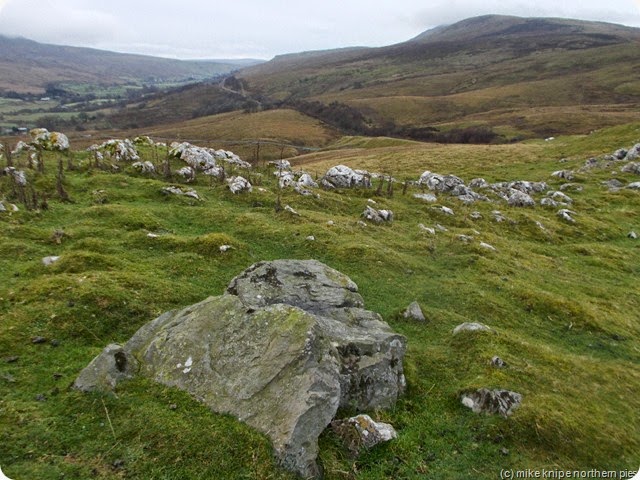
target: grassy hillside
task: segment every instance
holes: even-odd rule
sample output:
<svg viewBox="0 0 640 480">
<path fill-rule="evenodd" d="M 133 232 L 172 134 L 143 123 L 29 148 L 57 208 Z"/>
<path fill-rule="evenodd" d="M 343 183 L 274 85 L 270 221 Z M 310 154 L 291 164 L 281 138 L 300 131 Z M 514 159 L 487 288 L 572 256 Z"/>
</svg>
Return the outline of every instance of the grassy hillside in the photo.
<svg viewBox="0 0 640 480">
<path fill-rule="evenodd" d="M 407 394 L 393 410 L 368 413 L 397 427 L 399 438 L 352 459 L 330 431 L 321 437 L 321 457 L 327 479 L 384 479 L 393 478 L 496 479 L 502 469 L 636 470 L 640 451 L 638 428 L 640 369 L 637 281 L 640 270 L 640 242 L 626 237 L 630 230 L 638 231 L 639 192 L 625 189 L 612 193 L 600 183 L 615 177 L 627 183 L 640 178 L 615 168 L 597 168 L 577 174 L 574 183 L 583 190 L 569 190 L 577 223 L 567 224 L 552 209 L 508 207 L 504 202 L 465 205 L 450 197 L 440 196 L 436 205 L 450 206 L 456 214 L 448 217 L 415 197 L 418 187 L 373 190 L 319 191 L 319 199 L 277 189 L 272 172 L 259 169 L 247 175 L 257 187 L 252 194 L 234 196 L 222 185 L 201 177 L 192 185 L 204 200 L 162 196 L 160 189 L 168 183 L 159 176 L 142 177 L 125 165 L 118 174 L 90 168 L 85 152 L 75 152 L 70 170 L 64 158 L 64 187 L 72 202 L 61 202 L 56 193 L 57 154 L 46 155 L 45 174 L 28 170 L 28 179 L 38 193 L 47 193 L 48 209 L 0 212 L 0 465 L 9 478 L 198 479 L 283 479 L 291 477 L 274 465 L 267 440 L 230 417 L 212 414 L 185 394 L 139 379 L 122 384 L 114 395 L 83 395 L 68 388 L 80 370 L 109 342 L 124 342 L 142 325 L 167 310 L 185 306 L 222 292 L 231 278 L 256 261 L 280 258 L 315 258 L 349 275 L 359 286 L 368 308 L 381 313 L 394 329 L 407 336 Z M 556 190 L 564 181 L 549 175 L 557 169 L 579 169 L 588 157 L 599 156 L 640 141 L 639 122 L 579 136 L 501 146 L 432 145 L 388 139 L 345 138 L 326 150 L 296 158 L 296 165 L 318 174 L 338 163 L 390 173 L 399 180 L 416 179 L 425 170 L 490 180 L 545 180 Z M 524 394 L 522 407 L 509 419 L 477 416 L 460 404 L 459 392 L 478 387 L 505 388 Z M 369 198 L 396 213 L 393 225 L 358 225 L 358 219 Z M 452 328 L 468 320 L 490 325 L 498 333 L 452 336 Z M 417 299 L 430 322 L 421 325 L 400 318 L 400 312 Z M 0 197 L 16 202 L 9 177 L 0 177 Z M 300 217 L 274 209 L 277 195 L 300 213 Z M 430 235 L 419 229 L 418 224 L 446 226 L 448 231 Z M 496 354 L 508 363 L 507 369 L 494 369 L 487 363 Z M 61 260 L 46 268 L 40 259 L 57 254 Z M 491 212 L 497 209 L 509 220 L 497 224 Z M 156 162 L 153 150 L 144 150 L 142 158 Z M 480 241 L 493 245 L 497 251 L 482 249 Z M 473 236 L 471 243 L 461 242 L 459 235 Z M 221 254 L 221 244 L 233 245 L 233 249 Z"/>
<path fill-rule="evenodd" d="M 289 158 L 310 150 L 316 150 L 329 144 L 339 138 L 339 133 L 333 128 L 317 120 L 290 109 L 280 109 L 251 113 L 246 113 L 238 111 L 225 113 L 131 130 L 126 133 L 131 136 L 148 135 L 159 141 L 187 141 L 194 144 L 231 150 L 251 161 L 268 161 L 283 158 Z M 110 138 L 122 136 L 123 132 L 116 130 L 77 132 L 70 134 L 73 144 L 80 148 L 85 148 L 93 144 Z"/>
<path fill-rule="evenodd" d="M 382 48 L 321 52 L 316 55 L 279 59 L 243 70 L 239 76 L 247 82 L 248 90 L 279 100 L 318 100 L 324 103 L 340 102 L 357 108 L 379 125 L 392 121 L 401 126 L 436 126 L 447 129 L 452 125 L 483 124 L 529 136 L 547 135 L 551 133 L 586 133 L 603 118 L 598 109 L 603 105 L 608 105 L 605 125 L 620 124 L 637 118 L 640 89 L 636 68 L 640 56 L 640 30 L 616 25 L 560 19 L 531 19 L 487 15 L 430 31 L 408 42 Z M 581 109 L 579 116 L 558 111 L 541 119 L 536 115 L 540 108 L 568 107 Z M 555 116 L 553 125 L 545 124 Z"/>
</svg>

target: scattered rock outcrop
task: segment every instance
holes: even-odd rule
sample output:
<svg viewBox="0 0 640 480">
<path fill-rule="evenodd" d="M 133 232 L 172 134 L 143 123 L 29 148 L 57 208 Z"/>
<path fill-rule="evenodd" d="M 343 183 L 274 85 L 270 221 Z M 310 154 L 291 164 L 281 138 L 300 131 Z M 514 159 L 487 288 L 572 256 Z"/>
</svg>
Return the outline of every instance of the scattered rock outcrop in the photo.
<svg viewBox="0 0 640 480">
<path fill-rule="evenodd" d="M 220 161 L 243 168 L 251 168 L 251 165 L 232 152 L 223 150 L 216 150 L 209 148 L 195 146 L 187 142 L 178 143 L 174 142 L 170 145 L 169 155 L 182 160 L 198 171 L 207 172 L 211 175 L 211 170 L 215 170 L 215 176 L 219 176 L 219 169 L 221 168 L 216 162 Z"/>
<path fill-rule="evenodd" d="M 136 162 L 132 164 L 132 168 L 136 170 L 138 172 L 142 174 L 152 174 L 156 172 L 156 171 L 155 167 L 153 163 L 149 161 L 145 161 L 143 162 Z"/>
<path fill-rule="evenodd" d="M 535 206 L 535 202 L 532 197 L 528 194 L 516 189 L 512 189 L 507 201 L 510 206 L 522 207 L 526 207 Z"/>
<path fill-rule="evenodd" d="M 574 214 L 575 216 L 575 212 L 567 209 L 562 209 L 557 212 L 558 216 L 564 220 L 569 223 L 576 223 L 576 221 L 573 217 Z"/>
<path fill-rule="evenodd" d="M 640 175 L 640 162 L 631 162 L 622 167 L 621 171 L 627 173 L 634 173 L 632 174 Z"/>
<path fill-rule="evenodd" d="M 368 415 L 361 414 L 357 416 L 346 419 L 333 421 L 331 425 L 332 430 L 340 437 L 348 450 L 356 457 L 363 449 L 369 449 L 380 443 L 390 441 L 398 436 L 393 426 L 387 423 L 376 422 Z"/>
<path fill-rule="evenodd" d="M 354 170 L 349 167 L 343 165 L 339 165 L 331 168 L 327 171 L 321 180 L 321 185 L 326 188 L 330 189 L 337 188 L 349 188 L 358 187 L 371 188 L 371 175 L 369 172 L 361 170 Z"/>
<path fill-rule="evenodd" d="M 176 186 L 169 186 L 161 188 L 162 194 L 169 195 L 186 196 L 197 200 L 201 200 L 201 199 L 197 192 L 193 189 L 184 187 Z"/>
<path fill-rule="evenodd" d="M 32 145 L 43 150 L 54 151 L 67 151 L 70 146 L 68 137 L 62 133 L 58 132 L 50 132 L 44 128 L 36 128 L 29 131 L 29 133 L 32 139 Z"/>
<path fill-rule="evenodd" d="M 23 170 L 19 170 L 12 166 L 4 168 L 3 173 L 5 175 L 12 177 L 13 181 L 15 185 L 23 187 L 27 185 L 27 179 L 26 174 Z"/>
<path fill-rule="evenodd" d="M 483 324 L 475 322 L 464 322 L 454 328 L 453 333 L 455 335 L 465 332 L 494 332 L 491 328 Z"/>
<path fill-rule="evenodd" d="M 413 195 L 415 199 L 416 198 L 422 200 L 429 203 L 434 203 L 437 201 L 437 197 L 433 194 L 427 193 L 417 193 Z"/>
<path fill-rule="evenodd" d="M 341 273 L 317 261 L 276 260 L 253 265 L 231 281 L 225 295 L 210 298 L 181 310 L 168 312 L 142 327 L 124 346 L 110 345 L 83 370 L 73 385 L 83 391 L 112 390 L 118 382 L 133 375 L 143 375 L 160 383 L 185 390 L 217 412 L 231 414 L 269 436 L 273 443 L 276 456 L 284 467 L 306 478 L 319 477 L 321 473 L 316 461 L 318 436 L 332 421 L 339 407 L 370 409 L 392 407 L 405 387 L 402 363 L 406 346 L 405 338 L 394 333 L 378 314 L 367 310 L 354 282 Z"/>
<path fill-rule="evenodd" d="M 512 414 L 514 410 L 518 408 L 522 401 L 522 395 L 518 393 L 506 390 L 491 390 L 483 388 L 475 391 L 465 393 L 461 395 L 461 403 L 465 406 L 471 409 L 474 413 L 497 414 L 501 415 L 506 418 Z"/>
<path fill-rule="evenodd" d="M 417 321 L 422 322 L 426 322 L 426 319 L 422 310 L 418 302 L 414 300 L 407 308 L 403 313 L 403 318 Z M 435 234 L 435 231 L 432 233 Z"/>
<path fill-rule="evenodd" d="M 227 179 L 227 183 L 229 188 L 232 193 L 236 194 L 244 192 L 252 192 L 253 187 L 249 181 L 243 177 L 239 176 L 234 176 L 236 177 L 231 177 Z"/>
<path fill-rule="evenodd" d="M 108 159 L 118 162 L 138 162 L 140 159 L 138 152 L 133 142 L 129 139 L 119 140 L 121 139 L 112 139 L 97 145 L 93 145 L 87 149 L 88 151 L 93 152 L 99 160 Z"/>
<path fill-rule="evenodd" d="M 393 221 L 393 211 L 384 209 L 379 210 L 375 209 L 370 206 L 366 206 L 365 210 L 361 216 L 365 219 L 373 222 L 379 224 Z"/>
<path fill-rule="evenodd" d="M 625 161 L 633 161 L 639 158 L 640 158 L 640 143 L 636 144 L 626 152 L 626 154 L 624 158 Z"/>
</svg>

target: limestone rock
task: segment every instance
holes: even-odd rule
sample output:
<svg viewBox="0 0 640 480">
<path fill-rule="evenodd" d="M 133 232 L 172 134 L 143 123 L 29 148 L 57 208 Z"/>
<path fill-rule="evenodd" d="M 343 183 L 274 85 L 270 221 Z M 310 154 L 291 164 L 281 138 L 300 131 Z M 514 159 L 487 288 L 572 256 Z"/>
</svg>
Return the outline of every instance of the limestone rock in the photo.
<svg viewBox="0 0 640 480">
<path fill-rule="evenodd" d="M 490 186 L 488 182 L 483 178 L 473 178 L 469 183 L 469 187 L 473 188 L 474 189 L 480 189 L 487 188 Z"/>
<path fill-rule="evenodd" d="M 461 324 L 454 328 L 453 333 L 455 335 L 465 332 L 492 332 L 493 330 L 489 327 L 483 324 L 474 322 L 466 322 Z"/>
<path fill-rule="evenodd" d="M 509 197 L 507 201 L 510 206 L 525 207 L 535 206 L 535 202 L 531 196 L 519 190 L 512 189 L 510 193 Z"/>
<path fill-rule="evenodd" d="M 614 158 L 615 158 L 618 160 L 623 160 L 626 156 L 628 152 L 626 149 L 622 148 L 617 150 L 613 153 Z"/>
<path fill-rule="evenodd" d="M 640 182 L 634 182 L 629 184 L 628 184 L 626 188 L 629 189 L 636 190 L 640 190 Z"/>
<path fill-rule="evenodd" d="M 278 260 L 255 264 L 233 279 L 224 295 L 210 298 L 179 311 L 168 312 L 142 327 L 123 347 L 110 346 L 84 369 L 74 384 L 81 390 L 108 390 L 135 371 L 162 384 L 183 389 L 216 412 L 230 414 L 269 436 L 273 443 L 275 454 L 283 466 L 305 478 L 320 477 L 320 470 L 316 462 L 319 435 L 332 421 L 339 407 L 349 407 L 364 410 L 391 407 L 405 388 L 402 362 L 406 346 L 405 338 L 394 333 L 378 314 L 365 310 L 355 283 L 346 276 L 317 261 Z"/>
<path fill-rule="evenodd" d="M 602 186 L 603 185 L 607 187 L 611 190 L 617 190 L 623 187 L 624 187 L 624 183 L 617 179 L 610 179 L 610 180 L 602 182 Z"/>
<path fill-rule="evenodd" d="M 496 368 L 506 368 L 507 366 L 506 362 L 499 357 L 500 356 L 495 356 L 490 360 L 490 365 L 494 366 Z"/>
<path fill-rule="evenodd" d="M 487 250 L 496 252 L 497 250 L 495 247 L 489 244 L 484 242 L 480 242 L 479 246 L 482 248 Z"/>
<path fill-rule="evenodd" d="M 347 188 L 360 187 L 371 188 L 371 174 L 365 171 L 356 171 L 344 165 L 338 165 L 329 169 L 323 177 L 321 182 L 324 187 L 329 188 Z"/>
<path fill-rule="evenodd" d="M 293 173 L 287 170 L 279 170 L 274 173 L 278 179 L 279 184 L 279 188 L 283 189 L 291 185 L 295 182 L 295 177 Z"/>
<path fill-rule="evenodd" d="M 151 146 L 155 145 L 155 142 L 149 136 L 143 135 L 142 136 L 138 136 L 133 139 L 133 143 L 136 145 L 145 146 Z"/>
<path fill-rule="evenodd" d="M 554 208 L 559 206 L 559 203 L 554 200 L 551 198 L 546 197 L 542 199 L 541 198 L 540 205 L 545 207 Z"/>
<path fill-rule="evenodd" d="M 441 206 L 439 207 L 431 207 L 434 209 L 446 215 L 454 216 L 454 212 L 453 209 L 450 208 L 445 206 Z"/>
<path fill-rule="evenodd" d="M 416 198 L 422 200 L 426 202 L 433 203 L 437 201 L 437 197 L 433 194 L 427 193 L 417 193 L 413 195 L 415 199 Z"/>
<path fill-rule="evenodd" d="M 554 191 L 552 192 L 548 192 L 547 196 L 551 198 L 555 201 L 565 205 L 571 204 L 573 203 L 573 199 L 564 193 L 560 191 Z"/>
<path fill-rule="evenodd" d="M 435 229 L 430 227 L 427 227 L 423 224 L 421 223 L 417 226 L 419 227 L 421 231 L 425 232 L 431 235 L 435 235 L 436 232 Z"/>
<path fill-rule="evenodd" d="M 560 186 L 560 191 L 563 191 L 562 192 L 571 190 L 572 191 L 579 192 L 583 191 L 583 186 L 575 183 L 565 183 Z"/>
<path fill-rule="evenodd" d="M 237 194 L 243 192 L 251 192 L 253 187 L 250 182 L 243 177 L 239 176 L 234 176 L 236 177 L 231 177 L 227 179 L 228 186 L 232 193 Z"/>
<path fill-rule="evenodd" d="M 495 210 L 491 212 L 494 219 L 497 223 L 501 223 L 507 220 L 507 218 L 499 211 Z"/>
<path fill-rule="evenodd" d="M 491 390 L 483 388 L 478 390 L 462 394 L 461 401 L 463 405 L 471 409 L 474 413 L 499 414 L 506 418 L 512 414 L 514 410 L 518 408 L 522 401 L 522 395 L 518 393 L 506 390 Z"/>
<path fill-rule="evenodd" d="M 68 151 L 70 144 L 67 136 L 59 132 L 50 132 L 44 128 L 36 128 L 29 131 L 32 140 L 31 144 L 44 150 L 53 151 Z"/>
<path fill-rule="evenodd" d="M 347 419 L 332 421 L 331 426 L 335 433 L 340 436 L 348 449 L 352 454 L 357 456 L 363 448 L 367 449 L 371 448 L 380 443 L 389 441 L 398 437 L 393 426 L 389 424 L 380 422 L 376 422 L 368 415 L 362 414 Z"/>
<path fill-rule="evenodd" d="M 207 149 L 214 157 L 217 161 L 222 161 L 230 165 L 245 169 L 251 169 L 252 165 L 248 162 L 243 160 L 236 154 L 230 151 L 224 150 L 219 150 Z"/>
<path fill-rule="evenodd" d="M 289 205 L 285 205 L 283 210 L 295 216 L 300 216 L 300 214 L 294 209 L 290 206 Z"/>
<path fill-rule="evenodd" d="M 136 162 L 132 164 L 132 168 L 133 168 L 140 173 L 145 174 L 152 174 L 156 172 L 156 171 L 155 167 L 152 162 L 148 161 L 144 161 L 146 162 Z"/>
<path fill-rule="evenodd" d="M 414 300 L 407 308 L 403 313 L 403 318 L 423 322 L 427 321 L 418 302 Z"/>
<path fill-rule="evenodd" d="M 365 210 L 361 216 L 367 220 L 371 221 L 378 224 L 386 222 L 393 222 L 393 212 L 390 210 L 380 209 L 382 210 L 377 210 L 369 206 L 367 206 Z"/>
<path fill-rule="evenodd" d="M 204 171 L 216 167 L 216 161 L 214 155 L 212 155 L 208 149 L 195 146 L 187 142 L 179 143 L 175 142 L 171 144 L 169 155 L 181 159 L 194 169 Z"/>
<path fill-rule="evenodd" d="M 59 261 L 60 257 L 61 256 L 48 256 L 41 259 L 42 263 L 44 266 L 48 266 L 52 265 L 58 261 Z"/>
<path fill-rule="evenodd" d="M 189 183 L 194 181 L 196 177 L 196 172 L 194 168 L 190 166 L 186 166 L 180 169 L 175 173 L 179 176 L 183 178 Z"/>
<path fill-rule="evenodd" d="M 23 170 L 19 170 L 14 167 L 10 166 L 11 167 L 6 167 L 3 171 L 4 174 L 13 178 L 15 185 L 24 187 L 28 184 L 26 174 Z"/>
<path fill-rule="evenodd" d="M 100 153 L 102 158 L 112 159 L 118 162 L 136 162 L 140 160 L 136 147 L 130 139 L 126 139 L 122 140 L 118 139 L 112 139 L 107 141 L 106 141 L 99 145 L 93 145 L 87 149 L 91 152 Z"/>
<path fill-rule="evenodd" d="M 557 212 L 558 216 L 564 220 L 570 223 L 574 223 L 577 221 L 571 216 L 576 214 L 572 211 L 567 209 L 562 209 Z"/>
<path fill-rule="evenodd" d="M 621 171 L 627 173 L 631 173 L 635 174 L 640 175 L 640 162 L 631 162 L 622 167 Z"/>
<path fill-rule="evenodd" d="M 639 158 L 640 158 L 640 142 L 639 144 L 635 144 L 626 154 L 625 158 L 623 158 L 627 161 L 633 161 Z"/>
<path fill-rule="evenodd" d="M 431 190 L 440 191 L 440 192 L 449 193 L 459 186 L 464 185 L 464 181 L 455 175 L 442 175 L 430 172 L 431 171 L 425 171 L 421 176 L 417 183 L 420 185 L 424 185 Z"/>
<path fill-rule="evenodd" d="M 628 238 L 633 239 L 637 239 L 638 237 L 637 233 L 634 231 L 630 231 L 627 236 Z"/>
<path fill-rule="evenodd" d="M 297 181 L 297 185 L 300 187 L 314 188 L 318 188 L 318 185 L 309 174 L 305 173 L 299 177 Z"/>
<path fill-rule="evenodd" d="M 571 182 L 574 178 L 574 172 L 569 170 L 558 170 L 560 171 L 555 171 L 550 175 L 561 179 L 565 179 Z"/>
<path fill-rule="evenodd" d="M 272 161 L 268 162 L 268 164 L 274 166 L 276 169 L 281 170 L 291 170 L 291 164 L 288 160 L 282 159 L 280 160 Z"/>
<path fill-rule="evenodd" d="M 197 192 L 193 189 L 189 188 L 185 188 L 177 186 L 169 186 L 161 188 L 162 194 L 169 195 L 186 196 L 197 200 L 201 200 Z"/>
</svg>

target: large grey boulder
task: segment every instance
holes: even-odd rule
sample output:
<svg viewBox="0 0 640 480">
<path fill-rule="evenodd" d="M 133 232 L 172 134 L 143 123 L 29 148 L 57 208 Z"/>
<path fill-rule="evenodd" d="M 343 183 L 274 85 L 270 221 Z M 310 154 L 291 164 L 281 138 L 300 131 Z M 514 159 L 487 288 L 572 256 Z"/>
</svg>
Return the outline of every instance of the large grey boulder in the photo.
<svg viewBox="0 0 640 480">
<path fill-rule="evenodd" d="M 363 187 L 367 188 L 371 187 L 371 174 L 368 172 L 360 170 L 354 170 L 349 167 L 342 165 L 338 165 L 329 169 L 321 180 L 321 184 L 326 188 L 342 188 Z"/>
<path fill-rule="evenodd" d="M 319 435 L 331 422 L 340 406 L 365 410 L 392 407 L 405 387 L 402 363 L 406 346 L 405 338 L 394 333 L 378 314 L 364 309 L 364 302 L 354 282 L 341 273 L 317 261 L 278 260 L 257 263 L 232 280 L 225 295 L 210 298 L 179 311 L 168 312 L 142 327 L 124 346 L 110 345 L 78 376 L 74 386 L 84 391 L 113 389 L 119 381 L 135 373 L 186 391 L 216 412 L 231 414 L 269 436 L 273 443 L 276 456 L 284 467 L 306 478 L 320 477 L 322 471 L 316 462 Z"/>
</svg>

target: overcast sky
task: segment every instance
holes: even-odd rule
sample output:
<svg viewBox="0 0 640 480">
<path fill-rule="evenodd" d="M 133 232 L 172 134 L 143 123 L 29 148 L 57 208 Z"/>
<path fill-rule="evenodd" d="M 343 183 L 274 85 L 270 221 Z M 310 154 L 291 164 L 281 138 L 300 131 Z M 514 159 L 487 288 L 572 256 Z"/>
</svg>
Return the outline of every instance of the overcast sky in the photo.
<svg viewBox="0 0 640 480">
<path fill-rule="evenodd" d="M 379 46 L 402 42 L 432 27 L 479 15 L 494 13 L 524 16 L 550 16 L 604 21 L 640 27 L 640 0 L 539 0 L 535 1 L 481 0 L 319 0 L 312 2 L 289 0 L 181 0 L 169 2 L 158 0 L 0 0 L 0 34 L 25 37 L 41 42 L 89 47 L 186 59 L 205 58 L 271 58 L 276 54 L 352 46 Z"/>
</svg>

